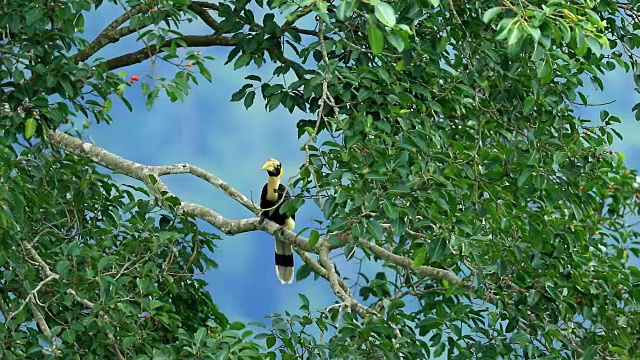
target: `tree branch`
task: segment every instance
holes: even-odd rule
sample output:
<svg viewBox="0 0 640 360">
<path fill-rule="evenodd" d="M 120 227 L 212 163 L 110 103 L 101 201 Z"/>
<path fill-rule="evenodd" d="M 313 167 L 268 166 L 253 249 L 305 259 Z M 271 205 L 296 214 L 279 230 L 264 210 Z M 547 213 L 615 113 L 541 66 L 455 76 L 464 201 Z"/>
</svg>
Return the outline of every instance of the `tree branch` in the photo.
<svg viewBox="0 0 640 360">
<path fill-rule="evenodd" d="M 220 29 L 219 23 L 208 13 L 208 11 L 196 2 L 193 2 L 187 7 L 192 11 L 206 24 L 213 30 L 217 33 Z"/>
<path fill-rule="evenodd" d="M 136 51 L 107 60 L 96 66 L 104 66 L 108 70 L 113 70 L 142 62 L 161 52 L 163 48 L 172 46 L 171 45 L 176 39 L 168 39 L 160 46 L 148 47 L 150 48 L 144 47 Z M 176 47 L 184 47 L 183 44 L 187 47 L 232 46 L 239 44 L 238 40 L 232 38 L 219 35 L 188 35 L 180 38 L 184 43 L 180 42 L 176 42 Z"/>
<path fill-rule="evenodd" d="M 157 198 L 161 199 L 168 196 L 174 196 L 159 178 L 165 175 L 190 173 L 208 182 L 224 192 L 255 214 L 260 210 L 245 196 L 217 177 L 195 166 L 188 164 L 181 164 L 162 166 L 148 166 L 125 159 L 96 146 L 82 141 L 59 131 L 49 132 L 49 138 L 52 143 L 80 157 L 90 158 L 97 164 L 144 182 Z M 321 239 L 314 247 L 310 248 L 308 239 L 281 227 L 271 221 L 260 222 L 259 218 L 252 218 L 237 220 L 228 219 L 211 209 L 197 204 L 186 202 L 181 202 L 179 209 L 182 213 L 202 219 L 227 235 L 233 235 L 250 231 L 261 230 L 275 236 L 303 251 L 315 253 L 320 255 L 320 251 L 329 252 L 333 247 L 328 244 L 325 239 Z M 379 246 L 359 238 L 358 243 L 360 247 L 367 249 L 377 257 L 413 272 L 418 276 L 436 278 L 448 281 L 452 285 L 472 291 L 473 287 L 456 276 L 448 270 L 427 266 L 420 266 L 414 269 L 412 259 L 391 253 Z M 309 256 L 301 258 L 319 275 L 328 279 L 337 295 L 344 301 L 346 284 L 332 274 L 335 270 L 330 261 L 324 259 L 320 256 L 320 264 L 327 272 L 317 272 L 318 266 Z"/>
<path fill-rule="evenodd" d="M 89 45 L 74 55 L 73 60 L 76 64 L 85 61 L 101 49 L 110 44 L 117 42 L 122 38 L 142 29 L 150 25 L 139 25 L 135 27 L 128 26 L 118 29 L 121 25 L 132 18 L 132 17 L 141 13 L 149 11 L 149 7 L 145 5 L 137 5 L 111 22 Z"/>
<path fill-rule="evenodd" d="M 348 289 L 343 289 L 340 285 L 339 278 L 335 269 L 335 265 L 330 261 L 328 256 L 329 250 L 326 244 L 321 244 L 319 251 L 319 262 L 326 271 L 327 273 L 327 277 L 331 287 L 338 298 L 340 298 L 347 308 L 355 310 L 364 319 L 368 314 L 380 316 L 375 311 L 359 303 L 351 294 Z"/>
<path fill-rule="evenodd" d="M 414 268 L 412 259 L 402 256 L 394 254 L 375 244 L 363 239 L 359 239 L 358 243 L 361 247 L 369 250 L 379 258 L 395 264 L 403 268 L 408 269 L 423 277 L 437 278 L 448 281 L 448 282 L 457 287 L 464 288 L 471 291 L 473 288 L 471 284 L 463 281 L 450 271 L 429 266 L 419 266 Z"/>
<path fill-rule="evenodd" d="M 28 305 L 38 327 L 43 334 L 48 337 L 51 337 L 51 332 L 49 327 L 44 318 L 38 309 L 35 305 L 33 301 L 29 301 Z"/>
</svg>

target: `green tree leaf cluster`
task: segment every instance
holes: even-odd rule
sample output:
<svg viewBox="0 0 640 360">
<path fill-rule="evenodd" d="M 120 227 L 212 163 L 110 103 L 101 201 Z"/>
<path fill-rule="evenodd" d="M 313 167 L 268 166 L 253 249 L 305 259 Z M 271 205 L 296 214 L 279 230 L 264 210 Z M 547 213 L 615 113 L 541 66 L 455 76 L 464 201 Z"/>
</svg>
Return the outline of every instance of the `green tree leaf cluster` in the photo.
<svg viewBox="0 0 640 360">
<path fill-rule="evenodd" d="M 638 215 L 638 172 L 626 166 L 623 155 L 610 150 L 621 134 L 613 127 L 622 120 L 604 109 L 597 120 L 577 117 L 576 108 L 589 105 L 585 89 L 604 90 L 603 77 L 617 69 L 636 72 L 640 6 L 637 1 L 132 1 L 113 2 L 123 8 L 95 39 L 84 39 L 85 18 L 104 5 L 102 1 L 7 2 L 0 11 L 0 265 L 3 358 L 429 358 L 444 355 L 449 359 L 494 358 L 637 359 L 640 337 L 640 270 L 628 260 L 640 256 L 640 240 L 632 217 Z M 196 274 L 216 267 L 210 255 L 219 236 L 198 230 L 196 217 L 214 225 L 225 234 L 240 233 L 225 219 L 184 204 L 157 177 L 132 176 L 139 168 L 107 155 L 93 159 L 85 142 L 84 152 L 49 140 L 72 116 L 108 122 L 115 97 L 132 107 L 126 98 L 126 88 L 140 83 L 150 108 L 162 91 L 173 101 L 182 100 L 201 77 L 209 81 L 216 74 L 196 48 L 226 46 L 234 70 L 274 63 L 272 74 L 257 70 L 230 99 L 252 107 L 258 94 L 264 98 L 267 112 L 280 107 L 309 114 L 296 123 L 306 161 L 290 185 L 296 196 L 285 207 L 318 206 L 323 215 L 318 227 L 300 234 L 297 248 L 304 263 L 298 270 L 297 281 L 327 280 L 338 301 L 320 312 L 301 293 L 298 313 L 272 314 L 271 325 L 231 323 L 216 307 Z M 129 65 L 162 62 L 175 66 L 175 78 L 142 77 L 124 72 Z M 329 256 L 340 252 L 352 263 L 381 265 L 381 270 L 359 270 L 355 278 L 346 278 L 336 270 Z M 145 182 L 146 187 L 118 185 L 110 176 L 97 171 L 95 162 L 111 169 L 130 169 L 129 175 Z M 113 58 L 100 58 L 100 51 L 122 39 L 135 39 L 140 49 L 126 49 Z M 211 182 L 253 211 L 242 196 L 221 180 L 189 167 L 190 173 Z M 208 25 L 211 35 L 185 33 L 190 22 Z M 183 172 L 173 167 L 156 176 Z"/>
</svg>

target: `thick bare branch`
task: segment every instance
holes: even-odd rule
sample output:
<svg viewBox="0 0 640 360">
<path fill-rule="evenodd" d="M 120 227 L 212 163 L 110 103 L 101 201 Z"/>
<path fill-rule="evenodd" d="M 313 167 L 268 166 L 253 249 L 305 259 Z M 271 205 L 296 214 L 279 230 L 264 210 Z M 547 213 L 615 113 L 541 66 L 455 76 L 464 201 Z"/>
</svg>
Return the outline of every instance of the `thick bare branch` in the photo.
<svg viewBox="0 0 640 360">
<path fill-rule="evenodd" d="M 163 48 L 171 46 L 174 39 L 168 39 L 160 46 L 144 47 L 136 51 L 107 60 L 97 66 L 105 66 L 107 70 L 113 70 L 143 62 L 153 56 L 161 53 Z M 176 47 L 183 47 L 183 44 L 190 48 L 195 47 L 224 46 L 234 46 L 238 44 L 237 40 L 219 35 L 190 35 L 179 38 L 185 42 L 176 42 Z"/>
<path fill-rule="evenodd" d="M 255 214 L 259 210 L 249 199 L 217 177 L 193 165 L 185 164 L 162 166 L 148 166 L 125 159 L 96 146 L 82 141 L 59 131 L 49 132 L 49 138 L 52 143 L 70 152 L 82 157 L 87 157 L 100 165 L 144 182 L 157 197 L 174 196 L 159 178 L 165 175 L 190 173 L 210 183 L 223 191 Z M 226 234 L 231 235 L 257 230 L 261 230 L 273 235 L 278 235 L 286 242 L 303 251 L 318 253 L 323 247 L 328 252 L 332 247 L 322 238 L 314 248 L 310 248 L 308 239 L 283 228 L 270 221 L 259 222 L 259 218 L 252 218 L 237 220 L 228 219 L 215 211 L 200 205 L 181 201 L 180 210 L 184 213 L 202 219 Z M 420 266 L 414 269 L 412 259 L 395 254 L 363 239 L 358 240 L 359 246 L 370 251 L 377 257 L 413 272 L 418 276 L 436 278 L 446 280 L 452 285 L 472 290 L 471 285 L 465 282 L 447 270 L 426 266 Z M 326 268 L 331 262 L 323 264 L 321 256 L 320 263 L 325 270 L 328 279 L 337 289 L 337 295 L 342 298 L 347 295 L 337 277 L 332 280 L 331 272 L 333 267 Z M 313 263 L 308 262 L 310 266 L 314 269 Z M 153 181 L 149 181 L 151 176 L 155 177 Z M 340 291 L 342 296 L 338 295 Z"/>
</svg>

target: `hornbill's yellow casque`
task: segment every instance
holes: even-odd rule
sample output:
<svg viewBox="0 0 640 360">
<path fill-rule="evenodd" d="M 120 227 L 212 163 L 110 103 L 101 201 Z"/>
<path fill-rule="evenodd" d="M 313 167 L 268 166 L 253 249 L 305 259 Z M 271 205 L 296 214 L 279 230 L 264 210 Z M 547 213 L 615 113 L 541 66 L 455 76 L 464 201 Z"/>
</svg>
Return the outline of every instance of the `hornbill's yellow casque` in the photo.
<svg viewBox="0 0 640 360">
<path fill-rule="evenodd" d="M 261 168 L 267 171 L 268 177 L 268 181 L 263 187 L 260 198 L 260 208 L 265 210 L 261 212 L 260 217 L 268 219 L 292 231 L 295 226 L 295 213 L 290 216 L 285 214 L 280 214 L 280 207 L 289 196 L 286 186 L 282 185 L 281 181 L 283 174 L 283 168 L 280 162 L 275 159 L 268 159 Z M 281 283 L 291 283 L 293 279 L 294 267 L 292 249 L 291 245 L 275 238 L 275 257 L 276 273 Z"/>
</svg>

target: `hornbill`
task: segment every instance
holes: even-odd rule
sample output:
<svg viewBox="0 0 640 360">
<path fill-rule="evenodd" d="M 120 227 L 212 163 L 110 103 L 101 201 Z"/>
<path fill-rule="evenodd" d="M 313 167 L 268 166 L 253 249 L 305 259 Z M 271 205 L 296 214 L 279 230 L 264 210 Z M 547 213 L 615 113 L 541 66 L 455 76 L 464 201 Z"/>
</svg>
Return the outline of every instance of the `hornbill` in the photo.
<svg viewBox="0 0 640 360">
<path fill-rule="evenodd" d="M 279 213 L 283 202 L 290 197 L 286 187 L 281 182 L 283 174 L 283 168 L 281 163 L 275 159 L 268 159 L 261 168 L 267 171 L 268 177 L 268 181 L 263 187 L 260 198 L 260 208 L 264 210 L 260 213 L 261 221 L 266 218 L 287 229 L 293 230 L 295 226 L 295 213 L 290 215 Z M 281 283 L 292 283 L 294 271 L 293 253 L 292 246 L 281 240 L 276 237 L 275 242 L 275 257 L 276 273 Z"/>
</svg>

